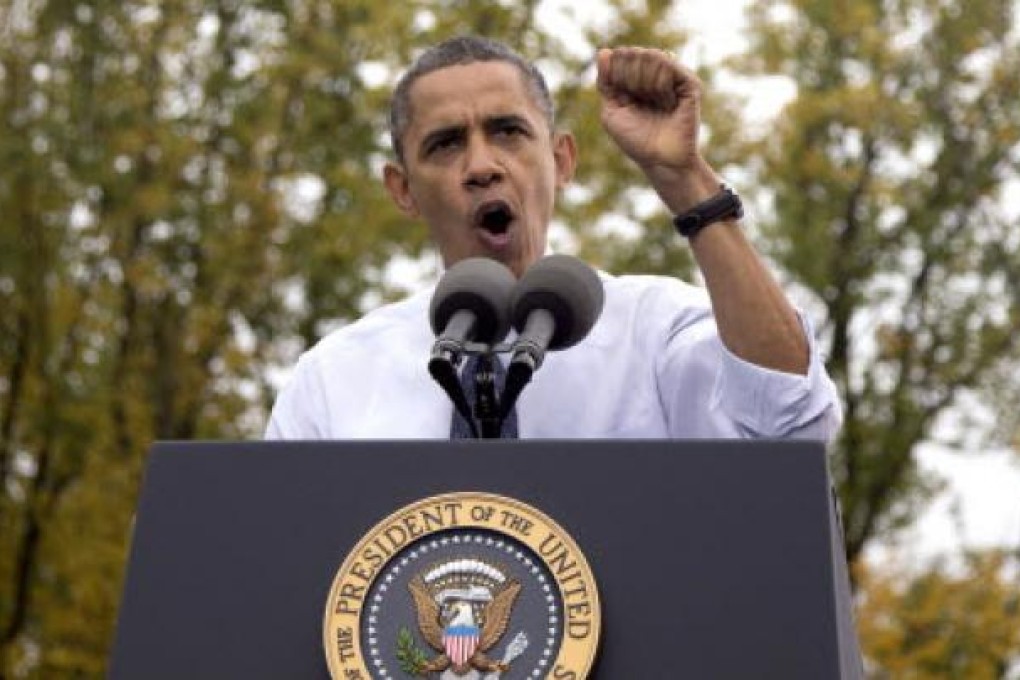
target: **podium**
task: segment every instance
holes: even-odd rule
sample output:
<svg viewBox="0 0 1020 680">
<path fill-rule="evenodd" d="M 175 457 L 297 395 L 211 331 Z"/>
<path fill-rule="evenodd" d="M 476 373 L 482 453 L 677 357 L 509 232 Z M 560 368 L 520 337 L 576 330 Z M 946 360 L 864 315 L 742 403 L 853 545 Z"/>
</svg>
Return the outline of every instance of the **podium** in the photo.
<svg viewBox="0 0 1020 680">
<path fill-rule="evenodd" d="M 593 571 L 601 601 L 601 645 L 591 677 L 601 680 L 660 679 L 840 679 L 863 678 L 840 531 L 821 443 L 770 441 L 498 441 L 157 443 L 151 451 L 140 499 L 110 669 L 111 679 L 146 678 L 329 678 L 322 643 L 324 613 L 331 585 L 344 558 L 372 526 L 401 507 L 429 496 L 461 491 L 485 492 L 518 499 L 549 515 L 575 539 Z"/>
</svg>

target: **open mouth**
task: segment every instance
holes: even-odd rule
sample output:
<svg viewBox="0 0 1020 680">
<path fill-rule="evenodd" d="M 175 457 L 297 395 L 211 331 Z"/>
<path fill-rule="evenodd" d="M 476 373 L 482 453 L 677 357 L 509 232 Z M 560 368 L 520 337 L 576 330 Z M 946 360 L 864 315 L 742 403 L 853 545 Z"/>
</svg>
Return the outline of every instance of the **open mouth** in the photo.
<svg viewBox="0 0 1020 680">
<path fill-rule="evenodd" d="M 496 235 L 501 235 L 506 233 L 515 216 L 510 207 L 505 201 L 497 199 L 483 203 L 475 212 L 474 221 L 474 226 Z"/>
</svg>

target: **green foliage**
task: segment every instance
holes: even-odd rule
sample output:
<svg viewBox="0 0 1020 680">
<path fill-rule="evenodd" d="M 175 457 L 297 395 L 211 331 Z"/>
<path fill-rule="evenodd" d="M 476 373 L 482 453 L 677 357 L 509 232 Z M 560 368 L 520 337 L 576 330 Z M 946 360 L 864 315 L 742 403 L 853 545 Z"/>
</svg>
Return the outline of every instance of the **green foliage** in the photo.
<svg viewBox="0 0 1020 680">
<path fill-rule="evenodd" d="M 830 371 L 846 400 L 846 423 L 834 456 L 834 473 L 844 504 L 848 557 L 855 558 L 871 538 L 909 522 L 935 486 L 919 474 L 913 456 L 918 444 L 934 437 L 952 445 L 968 430 L 965 400 L 984 396 L 993 405 L 1015 390 L 1020 349 L 1015 329 L 1020 321 L 1020 240 L 1007 199 L 1018 178 L 1020 115 L 1014 96 L 1020 88 L 1020 49 L 1013 2 L 980 0 L 964 5 L 927 0 L 847 2 L 801 0 L 752 6 L 752 50 L 736 64 L 739 70 L 787 76 L 799 90 L 771 129 L 750 144 L 755 179 L 774 207 L 761 226 L 764 247 L 792 278 L 814 293 L 826 314 L 821 329 Z M 1016 409 L 1002 410 L 998 444 L 1009 444 L 1017 431 Z"/>
<path fill-rule="evenodd" d="M 405 673 L 412 676 L 422 675 L 428 659 L 424 651 L 417 646 L 410 630 L 403 626 L 398 633 L 396 655 L 401 670 Z"/>
</svg>

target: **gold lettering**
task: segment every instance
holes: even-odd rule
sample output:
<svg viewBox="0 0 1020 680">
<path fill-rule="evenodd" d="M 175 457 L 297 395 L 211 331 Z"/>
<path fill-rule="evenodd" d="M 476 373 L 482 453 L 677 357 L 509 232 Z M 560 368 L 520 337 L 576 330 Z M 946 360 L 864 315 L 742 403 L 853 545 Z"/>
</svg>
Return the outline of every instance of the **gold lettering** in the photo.
<svg viewBox="0 0 1020 680">
<path fill-rule="evenodd" d="M 572 617 L 585 617 L 591 615 L 591 605 L 587 602 L 580 602 L 582 603 L 572 604 L 567 606 L 568 614 Z"/>
<path fill-rule="evenodd" d="M 586 620 L 580 621 L 572 621 L 568 623 L 567 628 L 568 635 L 573 639 L 583 639 L 588 637 L 591 631 L 591 622 Z"/>
<path fill-rule="evenodd" d="M 359 611 L 356 605 L 362 600 L 365 588 L 347 583 L 343 583 L 341 587 L 336 608 L 336 614 L 344 614 L 357 615 Z M 349 601 L 354 600 L 354 605 Z"/>
<path fill-rule="evenodd" d="M 355 562 L 350 569 L 350 573 L 355 576 L 356 576 L 367 583 L 370 583 L 373 575 L 373 570 L 366 570 L 360 562 Z"/>
<path fill-rule="evenodd" d="M 382 559 L 388 559 L 392 553 L 392 551 L 386 548 L 382 543 L 379 538 L 373 539 L 373 544 L 381 550 L 383 554 Z"/>
<path fill-rule="evenodd" d="M 449 515 L 449 525 L 457 525 L 460 523 L 458 519 L 458 512 L 461 508 L 462 504 L 459 502 L 451 502 L 444 505 L 440 508 Z"/>
<path fill-rule="evenodd" d="M 355 656 L 353 632 L 351 628 L 337 628 L 337 650 L 341 661 L 344 665 Z"/>
<path fill-rule="evenodd" d="M 391 552 L 395 552 L 401 548 L 408 540 L 407 532 L 400 525 L 390 525 L 383 533 L 385 538 L 389 541 Z"/>
<path fill-rule="evenodd" d="M 515 531 L 524 536 L 529 536 L 530 532 L 534 525 L 531 521 L 513 512 L 506 510 L 501 511 L 502 519 L 502 526 L 512 531 Z"/>
<path fill-rule="evenodd" d="M 575 598 L 587 599 L 587 589 L 586 584 L 582 581 L 577 587 L 570 590 L 564 590 L 564 599 Z"/>
<path fill-rule="evenodd" d="M 403 519 L 403 524 L 411 538 L 416 538 L 423 535 L 424 531 L 418 523 L 416 518 L 413 516 L 408 516 Z"/>
<path fill-rule="evenodd" d="M 545 558 L 548 565 L 553 571 L 559 582 L 567 582 L 580 574 L 576 561 L 570 559 L 570 555 L 565 545 L 554 534 L 549 534 L 540 545 L 539 552 Z"/>
<path fill-rule="evenodd" d="M 431 532 L 444 527 L 444 524 L 442 516 L 442 509 L 438 506 L 435 507 L 435 515 L 428 510 L 422 510 L 421 515 L 422 519 L 425 523 L 426 531 Z"/>
<path fill-rule="evenodd" d="M 362 554 L 363 558 L 367 561 L 373 570 L 379 568 L 385 560 L 383 556 L 379 554 L 373 546 L 368 546 Z"/>
</svg>

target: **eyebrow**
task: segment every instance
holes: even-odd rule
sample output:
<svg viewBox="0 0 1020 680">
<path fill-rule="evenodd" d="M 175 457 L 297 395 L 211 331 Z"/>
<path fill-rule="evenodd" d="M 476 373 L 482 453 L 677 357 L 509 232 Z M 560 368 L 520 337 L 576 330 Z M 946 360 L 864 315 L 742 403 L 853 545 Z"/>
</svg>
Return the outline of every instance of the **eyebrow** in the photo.
<svg viewBox="0 0 1020 680">
<path fill-rule="evenodd" d="M 530 132 L 532 128 L 531 123 L 524 117 L 517 114 L 503 114 L 489 117 L 484 122 L 484 128 L 487 132 L 491 132 L 499 130 L 509 124 L 520 126 Z"/>
<path fill-rule="evenodd" d="M 467 126 L 462 124 L 455 124 L 437 128 L 424 136 L 419 146 L 419 153 L 424 155 L 435 142 L 460 138 L 466 134 Z M 499 114 L 484 118 L 483 128 L 487 134 L 498 131 L 508 125 L 518 125 L 530 133 L 533 131 L 533 126 L 527 118 L 518 114 Z"/>
<path fill-rule="evenodd" d="M 425 135 L 421 141 L 419 147 L 419 154 L 425 154 L 431 147 L 436 142 L 449 139 L 455 139 L 464 136 L 466 132 L 466 126 L 462 124 L 456 124 L 447 126 L 441 127 Z"/>
</svg>

